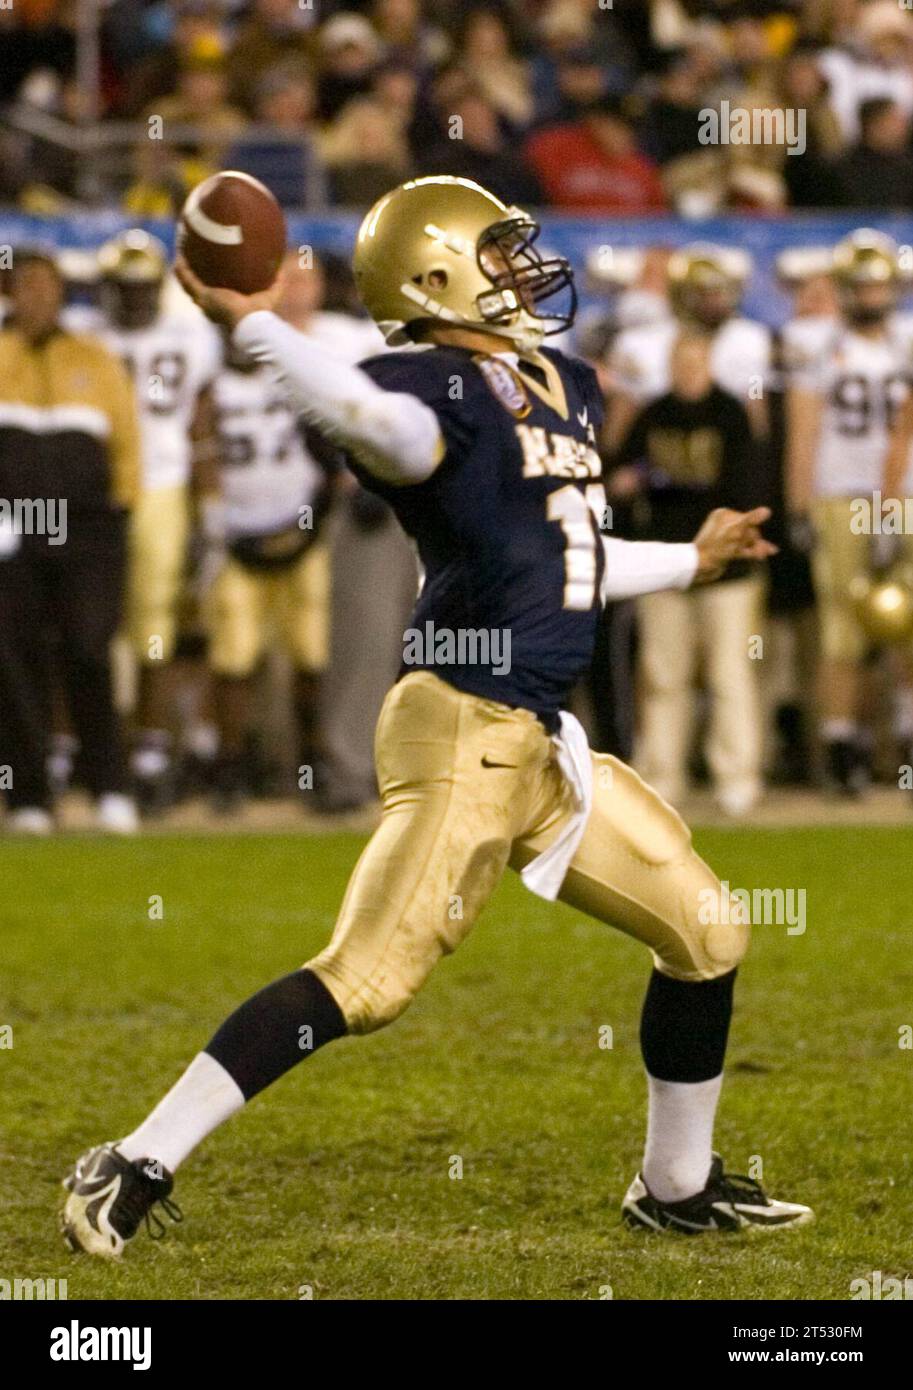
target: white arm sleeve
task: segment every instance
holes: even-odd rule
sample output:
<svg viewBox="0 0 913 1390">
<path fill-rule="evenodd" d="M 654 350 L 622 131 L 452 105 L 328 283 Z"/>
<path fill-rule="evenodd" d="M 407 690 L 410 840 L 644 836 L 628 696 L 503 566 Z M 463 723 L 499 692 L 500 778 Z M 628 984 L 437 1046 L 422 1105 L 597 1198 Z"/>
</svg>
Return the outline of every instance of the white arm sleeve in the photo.
<svg viewBox="0 0 913 1390">
<path fill-rule="evenodd" d="M 437 417 L 432 409 L 413 395 L 384 391 L 361 369 L 334 358 L 271 312 L 260 310 L 243 318 L 235 328 L 232 342 L 257 361 L 270 367 L 296 410 L 304 420 L 350 451 L 365 468 L 382 481 L 395 484 L 417 483 L 429 477 L 443 456 L 444 445 Z"/>
<path fill-rule="evenodd" d="M 698 563 L 697 547 L 692 543 L 634 542 L 602 536 L 605 553 L 605 569 L 601 589 L 602 602 L 630 598 L 668 589 L 687 589 L 694 580 Z"/>
</svg>

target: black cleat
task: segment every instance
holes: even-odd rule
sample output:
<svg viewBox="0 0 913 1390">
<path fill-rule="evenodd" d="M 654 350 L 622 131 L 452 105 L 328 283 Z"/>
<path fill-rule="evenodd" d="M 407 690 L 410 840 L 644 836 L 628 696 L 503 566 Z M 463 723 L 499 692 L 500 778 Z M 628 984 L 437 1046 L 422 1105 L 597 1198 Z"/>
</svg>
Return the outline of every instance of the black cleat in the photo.
<svg viewBox="0 0 913 1390">
<path fill-rule="evenodd" d="M 661 1202 L 650 1193 L 640 1174 L 633 1181 L 625 1197 L 622 1209 L 623 1220 L 632 1228 L 659 1231 L 674 1229 L 691 1235 L 713 1230 L 733 1231 L 748 1227 L 770 1229 L 791 1228 L 807 1224 L 814 1219 L 814 1212 L 807 1206 L 775 1200 L 765 1194 L 759 1183 L 750 1178 L 724 1173 L 722 1157 L 714 1153 L 707 1183 L 703 1191 L 681 1201 Z"/>
<path fill-rule="evenodd" d="M 836 740 L 826 744 L 827 775 L 832 788 L 842 797 L 853 799 L 860 797 L 867 789 L 869 784 L 869 775 L 866 761 L 856 744 L 848 740 Z"/>
<path fill-rule="evenodd" d="M 158 1202 L 173 1221 L 183 1220 L 180 1208 L 169 1199 L 173 1184 L 172 1175 L 154 1160 L 142 1159 L 131 1162 L 121 1155 L 113 1144 L 108 1143 L 92 1149 L 78 1159 L 73 1171 L 62 1183 L 69 1193 L 61 1218 L 62 1233 L 70 1249 L 115 1259 L 120 1257 L 127 1241 L 133 1238 L 144 1218 L 151 1239 L 159 1239 L 164 1233 L 164 1223 L 151 1210 Z"/>
</svg>

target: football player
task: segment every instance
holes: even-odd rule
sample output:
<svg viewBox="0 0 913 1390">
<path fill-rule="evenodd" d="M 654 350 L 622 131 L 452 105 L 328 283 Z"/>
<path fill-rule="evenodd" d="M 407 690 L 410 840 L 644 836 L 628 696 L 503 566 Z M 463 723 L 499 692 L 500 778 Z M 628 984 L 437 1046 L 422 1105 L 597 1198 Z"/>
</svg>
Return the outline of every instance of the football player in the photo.
<svg viewBox="0 0 913 1390">
<path fill-rule="evenodd" d="M 795 374 L 787 403 L 787 492 L 793 533 L 811 549 L 819 620 L 821 729 L 830 780 L 842 795 L 858 796 L 868 781 L 867 758 L 859 723 L 861 683 L 867 640 L 855 616 L 851 588 L 856 577 L 871 571 L 877 560 L 871 528 L 853 525 L 854 499 L 872 499 L 882 484 L 882 471 L 895 414 L 907 397 L 913 377 L 913 320 L 896 312 L 901 282 L 897 245 L 881 233 L 863 229 L 842 240 L 834 249 L 832 271 L 840 311 L 817 353 Z M 913 735 L 913 717 L 896 732 L 908 742 Z M 898 720 L 904 724 L 904 699 L 898 703 Z"/>
<path fill-rule="evenodd" d="M 298 738 L 297 767 L 313 770 L 317 755 L 317 693 L 319 676 L 326 664 L 328 637 L 328 552 L 319 533 L 329 496 L 325 472 L 307 449 L 295 410 L 266 367 L 229 342 L 224 364 L 210 386 L 213 450 L 200 453 L 196 475 L 203 495 L 202 510 L 211 547 L 215 574 L 204 601 L 210 638 L 209 666 L 214 678 L 214 708 L 221 739 L 216 773 L 216 794 L 220 809 L 230 810 L 243 795 L 252 679 L 275 630 L 293 663 L 295 674 L 293 697 Z"/>
<path fill-rule="evenodd" d="M 405 642 L 402 675 L 387 697 L 375 735 L 383 820 L 355 868 L 329 945 L 303 967 L 267 986 L 228 1018 L 149 1117 L 130 1135 L 86 1152 L 69 1177 L 63 1229 L 72 1247 L 116 1257 L 155 1202 L 171 1205 L 173 1172 L 206 1135 L 299 1061 L 335 1038 L 377 1030 L 403 1013 L 437 961 L 465 938 L 508 864 L 540 895 L 574 905 L 643 942 L 654 955 L 640 1032 L 650 1091 L 645 1162 L 623 1201 L 627 1221 L 650 1230 L 780 1229 L 810 1220 L 808 1207 L 773 1200 L 752 1180 L 729 1175 L 711 1144 L 736 972 L 749 930 L 701 907 L 721 890 L 678 815 L 618 759 L 589 753 L 581 726 L 561 708 L 590 658 L 601 600 L 691 584 L 718 574 L 735 558 L 763 559 L 773 550 L 758 531 L 768 512 L 712 512 L 691 544 L 631 543 L 601 535 L 601 464 L 595 446 L 602 402 L 592 370 L 541 344 L 546 330 L 566 327 L 573 315 L 573 279 L 566 260 L 537 252 L 538 224 L 471 182 L 451 176 L 410 180 L 381 199 L 363 220 L 354 257 L 363 302 L 399 350 L 368 360 L 361 369 L 331 360 L 272 312 L 280 289 L 248 297 L 205 287 L 181 264 L 178 275 L 205 312 L 230 327 L 234 344 L 274 370 L 303 418 L 345 447 L 360 479 L 387 499 L 419 547 L 426 577 Z"/>
<path fill-rule="evenodd" d="M 712 340 L 711 359 L 715 383 L 744 402 L 757 435 L 765 436 L 768 426 L 764 389 L 770 372 L 771 336 L 767 327 L 737 313 L 749 267 L 746 257 L 729 249 L 697 242 L 672 254 L 667 262 L 666 287 L 672 313 L 660 320 L 628 329 L 617 335 L 608 364 L 615 393 L 611 401 L 606 437 L 613 447 L 625 436 L 639 408 L 670 390 L 672 348 L 683 330 L 707 334 Z"/>
<path fill-rule="evenodd" d="M 127 595 L 127 632 L 139 671 L 136 717 L 137 729 L 131 764 L 141 810 L 161 809 L 169 797 L 172 766 L 171 736 L 167 727 L 168 670 L 175 648 L 178 604 L 188 538 L 190 476 L 195 414 L 202 394 L 220 364 L 219 336 L 202 317 L 163 312 L 162 298 L 167 269 L 165 246 L 144 231 L 132 228 L 105 244 L 99 252 L 100 300 L 105 323 L 99 334 L 125 362 L 135 382 L 142 437 L 143 469 L 139 501 L 133 515 Z"/>
</svg>

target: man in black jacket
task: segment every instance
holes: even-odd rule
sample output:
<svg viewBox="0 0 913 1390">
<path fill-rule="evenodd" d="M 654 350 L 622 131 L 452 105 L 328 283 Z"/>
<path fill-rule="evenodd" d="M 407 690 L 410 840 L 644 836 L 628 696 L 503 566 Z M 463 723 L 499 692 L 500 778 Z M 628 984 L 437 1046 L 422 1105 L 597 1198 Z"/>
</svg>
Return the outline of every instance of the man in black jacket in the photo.
<svg viewBox="0 0 913 1390">
<path fill-rule="evenodd" d="M 656 593 L 637 600 L 644 699 L 637 761 L 645 777 L 674 803 L 683 796 L 693 714 L 692 688 L 699 657 L 703 660 L 712 709 L 706 744 L 707 758 L 719 804 L 728 814 L 742 815 L 752 807 L 760 791 L 762 728 L 756 661 L 764 654 L 760 632 L 762 582 L 743 564 L 733 565 L 723 578 L 699 590 Z M 635 470 L 639 537 L 676 543 L 693 532 L 694 521 L 712 507 L 750 507 L 767 501 L 760 446 L 755 445 L 747 412 L 741 402 L 712 382 L 708 338 L 684 334 L 674 347 L 671 391 L 650 403 L 635 419 L 615 458 L 616 467 Z"/>
</svg>

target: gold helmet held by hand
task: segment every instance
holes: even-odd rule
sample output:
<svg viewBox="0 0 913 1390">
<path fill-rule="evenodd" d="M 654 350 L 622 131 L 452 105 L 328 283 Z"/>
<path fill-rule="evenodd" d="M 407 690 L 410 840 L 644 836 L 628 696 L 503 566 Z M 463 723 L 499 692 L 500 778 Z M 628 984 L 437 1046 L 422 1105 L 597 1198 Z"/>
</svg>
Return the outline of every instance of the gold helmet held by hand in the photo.
<svg viewBox="0 0 913 1390">
<path fill-rule="evenodd" d="M 874 577 L 864 574 L 858 576 L 851 582 L 850 591 L 858 621 L 871 641 L 879 645 L 907 642 L 913 634 L 913 567 L 908 563 L 896 564 L 884 573 Z"/>
<path fill-rule="evenodd" d="M 562 257 L 544 257 L 534 245 L 541 228 L 525 211 L 507 205 L 473 181 L 453 176 L 436 176 L 411 180 L 383 196 L 367 214 L 358 232 L 353 271 L 362 300 L 392 346 L 418 340 L 428 325 L 440 324 L 485 330 L 513 340 L 523 350 L 535 348 L 547 334 L 560 331 L 572 323 L 577 301 L 570 264 Z M 565 307 L 542 314 L 538 306 L 565 290 Z"/>
</svg>

